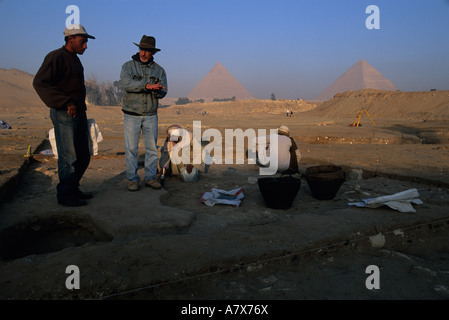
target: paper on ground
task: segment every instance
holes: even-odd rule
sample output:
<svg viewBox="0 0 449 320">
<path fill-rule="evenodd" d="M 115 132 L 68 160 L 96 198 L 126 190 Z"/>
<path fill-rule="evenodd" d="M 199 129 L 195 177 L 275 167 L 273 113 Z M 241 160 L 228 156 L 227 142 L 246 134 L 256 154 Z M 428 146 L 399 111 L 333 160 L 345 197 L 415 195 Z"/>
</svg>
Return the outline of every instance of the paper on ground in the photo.
<svg viewBox="0 0 449 320">
<path fill-rule="evenodd" d="M 348 203 L 348 205 L 354 205 L 360 207 L 376 208 L 385 205 L 393 209 L 403 213 L 413 213 L 417 211 L 412 207 L 412 203 L 417 204 L 424 204 L 419 198 L 419 194 L 416 188 L 412 188 L 392 195 L 381 196 L 376 198 L 364 199 L 360 202 Z"/>
</svg>

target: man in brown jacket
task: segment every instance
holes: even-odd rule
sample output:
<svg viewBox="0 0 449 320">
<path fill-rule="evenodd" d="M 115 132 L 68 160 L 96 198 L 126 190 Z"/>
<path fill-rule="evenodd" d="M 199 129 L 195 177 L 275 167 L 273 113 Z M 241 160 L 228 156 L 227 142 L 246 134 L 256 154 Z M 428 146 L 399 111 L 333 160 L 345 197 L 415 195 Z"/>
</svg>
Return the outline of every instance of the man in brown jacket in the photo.
<svg viewBox="0 0 449 320">
<path fill-rule="evenodd" d="M 49 53 L 45 58 L 33 81 L 33 85 L 37 93 L 42 100 L 50 109 L 50 117 L 54 126 L 55 137 L 58 154 L 58 165 L 59 183 L 57 187 L 57 199 L 59 204 L 66 206 L 80 206 L 88 204 L 85 200 L 92 198 L 92 194 L 80 192 L 79 183 L 90 162 L 90 156 L 86 110 L 86 90 L 84 80 L 84 69 L 77 55 L 82 55 L 87 48 L 88 38 L 94 39 L 96 38 L 88 34 L 82 25 L 70 25 L 64 31 L 65 45 L 60 48 Z"/>
</svg>

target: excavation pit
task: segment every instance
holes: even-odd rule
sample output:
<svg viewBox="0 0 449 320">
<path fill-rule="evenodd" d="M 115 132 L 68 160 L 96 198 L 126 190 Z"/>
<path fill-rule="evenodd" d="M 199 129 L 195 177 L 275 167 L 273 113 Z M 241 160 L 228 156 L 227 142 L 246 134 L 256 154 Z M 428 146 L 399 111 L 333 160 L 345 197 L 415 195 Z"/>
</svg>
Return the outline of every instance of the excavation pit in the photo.
<svg viewBox="0 0 449 320">
<path fill-rule="evenodd" d="M 18 259 L 31 255 L 37 255 L 60 251 L 66 248 L 79 246 L 90 243 L 104 242 L 108 242 L 112 241 L 112 237 L 104 232 L 94 225 L 88 216 L 62 214 L 45 217 L 36 217 L 15 224 L 5 229 L 0 232 L 0 259 L 7 261 Z"/>
</svg>

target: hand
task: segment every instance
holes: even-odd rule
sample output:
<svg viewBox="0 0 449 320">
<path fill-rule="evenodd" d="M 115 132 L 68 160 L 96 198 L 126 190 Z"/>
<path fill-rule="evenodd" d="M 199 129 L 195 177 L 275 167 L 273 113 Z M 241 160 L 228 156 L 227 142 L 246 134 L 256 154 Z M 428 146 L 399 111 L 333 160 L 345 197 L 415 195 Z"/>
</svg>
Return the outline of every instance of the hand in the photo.
<svg viewBox="0 0 449 320">
<path fill-rule="evenodd" d="M 76 116 L 76 106 L 74 105 L 70 105 L 72 106 L 68 106 L 67 109 L 67 114 L 72 117 L 75 118 Z"/>
<path fill-rule="evenodd" d="M 148 82 L 145 86 L 145 89 L 148 90 L 156 90 L 165 89 L 165 87 L 164 87 L 160 84 L 149 84 Z"/>
</svg>

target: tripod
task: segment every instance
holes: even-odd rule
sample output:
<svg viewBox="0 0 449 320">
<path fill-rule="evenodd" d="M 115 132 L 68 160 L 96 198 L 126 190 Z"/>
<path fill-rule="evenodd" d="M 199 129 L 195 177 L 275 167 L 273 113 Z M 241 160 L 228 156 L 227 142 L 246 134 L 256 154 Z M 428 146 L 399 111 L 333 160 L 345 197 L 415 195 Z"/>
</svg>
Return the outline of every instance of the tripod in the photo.
<svg viewBox="0 0 449 320">
<path fill-rule="evenodd" d="M 352 125 L 349 125 L 355 127 L 359 127 L 360 122 L 364 111 L 366 111 L 365 112 L 373 123 L 375 127 L 376 125 L 374 121 L 371 117 L 368 112 L 364 106 L 365 105 L 362 105 L 362 109 L 359 112 L 356 119 Z"/>
</svg>

